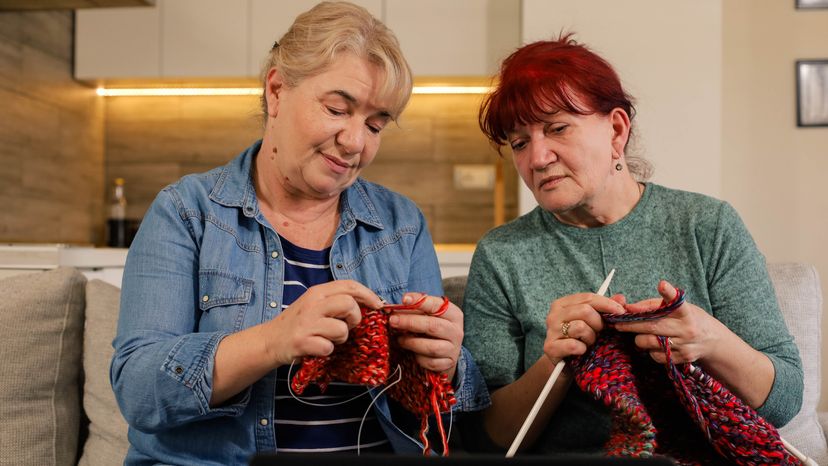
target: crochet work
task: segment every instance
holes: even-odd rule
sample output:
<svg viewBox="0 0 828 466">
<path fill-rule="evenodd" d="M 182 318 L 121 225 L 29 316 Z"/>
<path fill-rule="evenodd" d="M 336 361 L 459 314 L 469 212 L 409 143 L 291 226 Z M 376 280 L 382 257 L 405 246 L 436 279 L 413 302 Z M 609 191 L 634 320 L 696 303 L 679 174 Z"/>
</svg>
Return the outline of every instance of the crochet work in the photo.
<svg viewBox="0 0 828 466">
<path fill-rule="evenodd" d="M 610 409 L 612 418 L 611 436 L 605 445 L 606 453 L 611 456 L 649 457 L 655 455 L 667 455 L 682 465 L 736 464 L 741 465 L 798 465 L 802 463 L 785 449 L 775 428 L 720 383 L 693 364 L 673 364 L 669 342 L 663 337 L 658 337 L 667 357 L 667 365 L 659 365 L 633 344 L 634 336 L 608 328 L 603 330 L 589 352 L 571 360 L 577 386 Z M 684 292 L 680 289 L 675 299 L 669 303 L 663 302 L 660 308 L 652 312 L 603 317 L 606 322 L 636 321 L 662 318 L 677 309 L 684 301 Z"/>
<path fill-rule="evenodd" d="M 318 385 L 323 392 L 331 381 L 340 381 L 372 387 L 377 387 L 387 383 L 389 375 L 399 366 L 402 380 L 388 389 L 388 395 L 401 404 L 403 408 L 419 416 L 421 421 L 420 438 L 424 446 L 423 453 L 427 454 L 429 450 L 428 431 L 428 416 L 434 414 L 441 437 L 444 455 L 449 455 L 448 442 L 440 413 L 449 411 L 456 402 L 453 388 L 445 375 L 424 369 L 416 361 L 413 353 L 400 347 L 397 341 L 398 332 L 387 325 L 390 311 L 415 309 L 424 301 L 425 297 L 410 305 L 388 305 L 378 310 L 361 308 L 362 318 L 360 324 L 352 330 L 346 342 L 336 346 L 332 354 L 325 357 L 305 357 L 302 366 L 293 377 L 291 387 L 297 393 L 301 394 L 310 383 Z M 449 300 L 444 297 L 442 306 L 434 315 L 440 315 L 448 309 Z"/>
</svg>

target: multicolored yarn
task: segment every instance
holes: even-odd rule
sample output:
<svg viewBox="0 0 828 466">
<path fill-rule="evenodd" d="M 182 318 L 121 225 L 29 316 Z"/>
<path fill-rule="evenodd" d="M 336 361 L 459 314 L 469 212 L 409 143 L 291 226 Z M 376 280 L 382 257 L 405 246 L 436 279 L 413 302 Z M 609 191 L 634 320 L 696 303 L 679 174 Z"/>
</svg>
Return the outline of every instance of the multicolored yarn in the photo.
<svg viewBox="0 0 828 466">
<path fill-rule="evenodd" d="M 388 325 L 389 313 L 394 310 L 416 310 L 426 298 L 422 297 L 418 302 L 407 305 L 399 304 L 387 305 L 380 309 L 361 308 L 362 319 L 359 325 L 352 330 L 346 342 L 336 346 L 332 354 L 324 357 L 305 357 L 302 366 L 293 377 L 291 389 L 300 395 L 309 384 L 314 383 L 324 392 L 330 382 L 335 380 L 372 387 L 377 387 L 386 383 L 392 368 L 401 367 L 402 381 L 388 388 L 389 396 L 400 403 L 403 408 L 419 416 L 421 421 L 420 438 L 424 446 L 423 453 L 427 454 L 430 447 L 427 435 L 429 414 L 434 414 L 441 437 L 444 457 L 449 454 L 448 441 L 440 413 L 449 411 L 456 402 L 453 388 L 446 375 L 422 368 L 416 361 L 413 353 L 400 347 L 397 341 L 398 332 Z M 444 297 L 442 305 L 434 315 L 442 315 L 448 309 L 449 299 Z"/>
<path fill-rule="evenodd" d="M 579 388 L 610 408 L 612 417 L 611 436 L 605 445 L 606 453 L 611 456 L 649 457 L 655 455 L 669 456 L 680 465 L 736 464 L 741 465 L 796 465 L 803 464 L 786 450 L 775 427 L 769 423 L 715 379 L 693 364 L 673 364 L 670 344 L 666 337 L 659 337 L 659 341 L 666 354 L 667 364 L 659 365 L 633 344 L 634 336 L 608 328 L 602 331 L 589 352 L 570 361 L 575 373 L 575 382 Z M 656 310 L 644 313 L 603 316 L 606 322 L 627 322 L 662 318 L 677 309 L 685 300 L 684 290 L 678 290 L 677 296 L 669 303 L 665 302 Z"/>
</svg>

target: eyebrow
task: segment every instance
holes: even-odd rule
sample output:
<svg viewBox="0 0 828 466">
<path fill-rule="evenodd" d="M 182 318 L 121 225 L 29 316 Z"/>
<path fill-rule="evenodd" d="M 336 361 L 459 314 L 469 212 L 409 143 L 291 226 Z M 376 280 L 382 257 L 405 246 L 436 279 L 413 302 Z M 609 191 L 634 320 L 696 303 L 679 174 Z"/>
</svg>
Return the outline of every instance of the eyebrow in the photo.
<svg viewBox="0 0 828 466">
<path fill-rule="evenodd" d="M 358 105 L 359 103 L 358 99 L 353 96 L 345 90 L 338 90 L 329 91 L 328 94 L 332 94 L 337 95 L 343 98 L 349 102 L 354 105 Z M 379 116 L 389 119 L 393 119 L 392 115 L 386 110 L 381 110 L 378 112 Z"/>
</svg>

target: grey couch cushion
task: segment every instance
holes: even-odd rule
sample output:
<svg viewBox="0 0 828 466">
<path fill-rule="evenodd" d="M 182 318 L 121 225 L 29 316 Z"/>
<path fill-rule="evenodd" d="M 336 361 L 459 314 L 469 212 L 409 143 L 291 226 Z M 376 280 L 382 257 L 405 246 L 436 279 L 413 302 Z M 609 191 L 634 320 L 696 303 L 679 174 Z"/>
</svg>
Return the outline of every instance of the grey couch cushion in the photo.
<svg viewBox="0 0 828 466">
<path fill-rule="evenodd" d="M 819 423 L 817 411 L 821 388 L 820 355 L 822 346 L 821 335 L 822 297 L 819 277 L 813 266 L 797 263 L 768 264 L 768 270 L 773 283 L 784 319 L 799 348 L 805 374 L 803 404 L 800 413 L 789 423 L 779 430 L 783 438 L 821 465 L 828 465 L 828 450 L 824 433 Z"/>
<path fill-rule="evenodd" d="M 120 412 L 112 390 L 109 378 L 109 366 L 113 354 L 112 341 L 116 333 L 119 310 L 120 288 L 99 280 L 90 280 L 86 287 L 86 324 L 84 336 L 83 367 L 85 377 L 83 391 L 83 408 L 89 420 L 89 435 L 84 445 L 79 465 L 110 465 L 123 464 L 129 445 L 127 438 L 128 427 Z"/>
<path fill-rule="evenodd" d="M 0 465 L 72 465 L 76 459 L 80 412 L 79 387 L 84 309 L 84 293 L 85 277 L 74 269 L 61 268 L 55 270 L 15 276 L 0 280 L 0 332 L 4 340 L 0 348 L 2 371 L 0 378 Z"/>
</svg>

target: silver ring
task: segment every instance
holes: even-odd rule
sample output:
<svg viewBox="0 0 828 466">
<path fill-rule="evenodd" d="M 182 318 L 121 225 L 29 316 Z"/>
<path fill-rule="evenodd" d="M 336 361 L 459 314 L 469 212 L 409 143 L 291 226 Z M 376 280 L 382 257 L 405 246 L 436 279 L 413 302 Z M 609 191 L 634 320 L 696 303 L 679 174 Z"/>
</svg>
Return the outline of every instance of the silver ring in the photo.
<svg viewBox="0 0 828 466">
<path fill-rule="evenodd" d="M 561 323 L 561 333 L 564 338 L 570 338 L 569 333 L 569 327 L 570 329 L 571 322 L 566 321 Z"/>
</svg>

